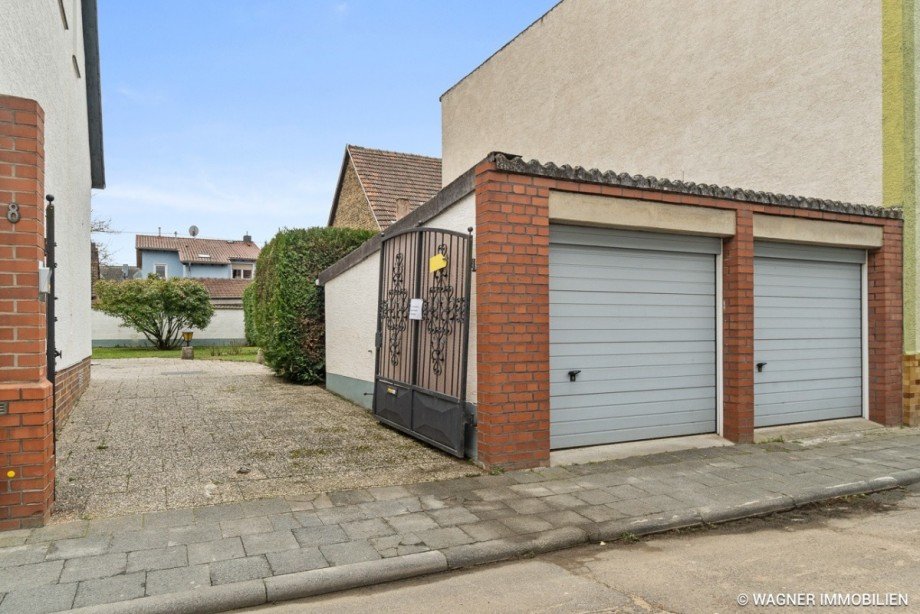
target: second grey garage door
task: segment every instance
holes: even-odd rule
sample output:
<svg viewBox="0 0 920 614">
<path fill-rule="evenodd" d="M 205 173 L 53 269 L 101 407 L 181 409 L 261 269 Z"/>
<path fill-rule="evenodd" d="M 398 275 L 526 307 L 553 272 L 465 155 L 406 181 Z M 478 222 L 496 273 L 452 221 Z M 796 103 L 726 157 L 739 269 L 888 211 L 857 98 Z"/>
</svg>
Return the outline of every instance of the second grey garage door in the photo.
<svg viewBox="0 0 920 614">
<path fill-rule="evenodd" d="M 862 416 L 862 266 L 866 251 L 773 243 L 755 243 L 755 427 Z"/>
<path fill-rule="evenodd" d="M 722 248 L 720 239 L 566 226 L 550 227 L 550 342 L 551 448 L 561 448 L 713 432 L 716 428 L 716 256 Z"/>
</svg>

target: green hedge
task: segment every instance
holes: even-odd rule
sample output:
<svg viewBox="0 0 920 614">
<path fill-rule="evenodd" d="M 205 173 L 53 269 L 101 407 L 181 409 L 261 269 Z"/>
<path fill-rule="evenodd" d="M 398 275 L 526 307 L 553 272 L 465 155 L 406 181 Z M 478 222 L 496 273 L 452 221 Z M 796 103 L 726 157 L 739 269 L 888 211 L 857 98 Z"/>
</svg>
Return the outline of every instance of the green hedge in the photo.
<svg viewBox="0 0 920 614">
<path fill-rule="evenodd" d="M 376 234 L 370 231 L 352 229 L 323 227 L 306 229 L 282 229 L 262 250 L 257 262 L 255 279 L 244 295 L 245 328 L 247 341 L 264 349 L 265 363 L 278 375 L 291 381 L 310 384 L 325 381 L 325 336 L 323 288 L 314 284 L 318 274 Z"/>
</svg>

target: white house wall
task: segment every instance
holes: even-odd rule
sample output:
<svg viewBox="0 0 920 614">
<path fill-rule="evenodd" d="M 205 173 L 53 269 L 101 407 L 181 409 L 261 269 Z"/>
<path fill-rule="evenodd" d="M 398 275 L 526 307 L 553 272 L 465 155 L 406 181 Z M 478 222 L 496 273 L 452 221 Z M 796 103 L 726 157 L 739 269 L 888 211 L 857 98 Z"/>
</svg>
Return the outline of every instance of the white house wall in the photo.
<svg viewBox="0 0 920 614">
<path fill-rule="evenodd" d="M 326 354 L 327 387 L 334 392 L 369 408 L 372 398 L 364 394 L 372 392 L 375 373 L 375 345 L 380 257 L 379 251 L 325 284 Z"/>
<path fill-rule="evenodd" d="M 494 150 L 565 164 L 871 204 L 882 204 L 882 160 L 881 3 L 876 0 L 616 0 L 566 0 L 442 96 L 443 184 L 450 182 Z"/>
<path fill-rule="evenodd" d="M 45 192 L 55 195 L 57 258 L 56 346 L 63 353 L 56 366 L 61 370 L 81 361 L 91 354 L 90 319 L 90 208 L 91 184 L 84 58 L 80 0 L 69 0 L 62 3 L 66 11 L 69 28 L 65 30 L 57 2 L 49 0 L 35 1 L 0 1 L 0 94 L 37 100 L 45 113 Z M 81 75 L 78 79 L 72 64 L 75 56 Z"/>
<path fill-rule="evenodd" d="M 245 345 L 244 313 L 242 309 L 215 309 L 211 323 L 203 330 L 194 329 L 194 344 L 207 345 Z M 91 317 L 92 323 L 92 346 L 97 347 L 147 345 L 145 337 L 140 333 L 132 329 L 121 326 L 121 320 L 98 311 L 92 311 Z"/>
</svg>

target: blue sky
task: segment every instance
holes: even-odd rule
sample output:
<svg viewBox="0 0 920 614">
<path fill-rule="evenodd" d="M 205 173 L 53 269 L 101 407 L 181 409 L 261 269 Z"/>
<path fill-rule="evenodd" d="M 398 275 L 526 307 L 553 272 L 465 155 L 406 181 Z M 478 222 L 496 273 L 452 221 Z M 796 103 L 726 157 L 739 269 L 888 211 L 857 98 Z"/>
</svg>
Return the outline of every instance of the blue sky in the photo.
<svg viewBox="0 0 920 614">
<path fill-rule="evenodd" d="M 191 224 L 199 226 L 202 237 L 239 238 L 248 230 L 261 245 L 280 228 L 325 225 L 346 143 L 440 156 L 440 95 L 550 7 L 556 0 L 159 0 L 145 2 L 100 0 L 99 9 L 107 189 L 93 193 L 95 216 L 109 218 L 119 234 L 94 237 L 108 244 L 117 263 L 134 262 L 134 233 L 185 233 Z"/>
</svg>

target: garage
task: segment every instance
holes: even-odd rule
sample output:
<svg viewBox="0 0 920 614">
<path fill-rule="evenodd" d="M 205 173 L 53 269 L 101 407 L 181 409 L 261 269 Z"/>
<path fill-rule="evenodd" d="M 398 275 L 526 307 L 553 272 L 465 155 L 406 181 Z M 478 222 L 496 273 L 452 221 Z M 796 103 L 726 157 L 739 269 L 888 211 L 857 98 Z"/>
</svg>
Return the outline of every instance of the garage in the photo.
<svg viewBox="0 0 920 614">
<path fill-rule="evenodd" d="M 469 314 L 470 348 L 466 371 L 469 393 L 464 405 L 465 452 L 485 467 L 530 468 L 564 464 L 572 459 L 621 454 L 621 449 L 555 454 L 551 451 L 696 435 L 695 446 L 710 441 L 753 442 L 756 427 L 859 416 L 891 427 L 904 421 L 902 222 L 900 210 L 582 168 L 493 153 L 423 206 L 322 273 L 318 280 L 325 288 L 328 387 L 360 403 L 374 387 L 376 355 L 386 338 L 378 329 L 381 285 L 396 279 L 379 265 L 384 240 L 420 227 L 472 232 L 473 257 L 469 302 L 456 301 L 457 311 L 444 310 L 447 321 Z M 431 339 L 454 340 L 437 322 L 426 320 L 424 285 L 406 283 L 403 299 L 422 299 L 421 315 Z M 394 313 L 394 330 L 413 313 L 407 303 Z M 428 260 L 421 273 L 427 277 L 438 263 Z M 666 441 L 664 448 L 689 442 Z"/>
<path fill-rule="evenodd" d="M 722 241 L 717 238 L 559 225 L 550 227 L 549 289 L 550 317 L 550 445 L 554 449 L 715 432 L 717 410 L 717 261 Z"/>
<path fill-rule="evenodd" d="M 866 257 L 865 250 L 760 242 L 755 245 L 754 273 L 755 353 L 755 427 L 760 427 L 862 416 L 864 403 L 863 298 L 864 293 L 863 270 Z"/>
</svg>

